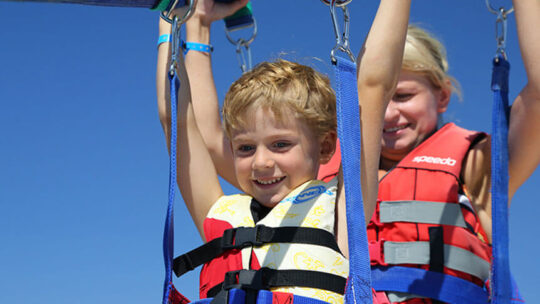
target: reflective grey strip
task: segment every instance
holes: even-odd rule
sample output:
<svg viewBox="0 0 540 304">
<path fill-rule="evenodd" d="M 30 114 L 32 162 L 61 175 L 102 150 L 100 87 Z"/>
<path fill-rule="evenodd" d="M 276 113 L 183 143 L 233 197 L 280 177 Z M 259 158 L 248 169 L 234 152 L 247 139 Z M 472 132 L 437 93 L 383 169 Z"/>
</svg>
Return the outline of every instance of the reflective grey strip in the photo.
<svg viewBox="0 0 540 304">
<path fill-rule="evenodd" d="M 406 222 L 432 224 L 436 224 L 456 226 L 466 228 L 466 224 L 463 217 L 460 204 L 420 201 L 382 201 L 380 204 L 380 223 L 401 222 Z"/>
<path fill-rule="evenodd" d="M 430 256 L 430 246 L 429 242 L 392 242 L 386 241 L 384 244 L 384 262 L 388 264 L 420 264 L 424 265 L 429 264 Z M 461 248 L 445 244 L 444 247 L 444 266 L 448 268 L 456 270 L 473 275 L 485 281 L 488 279 L 490 270 L 490 263 L 475 255 L 471 252 Z"/>
<path fill-rule="evenodd" d="M 388 298 L 388 299 L 391 303 L 398 302 L 402 302 L 410 299 L 419 298 L 426 298 L 424 297 L 412 294 L 399 292 L 389 291 L 387 291 L 386 294 Z"/>
</svg>

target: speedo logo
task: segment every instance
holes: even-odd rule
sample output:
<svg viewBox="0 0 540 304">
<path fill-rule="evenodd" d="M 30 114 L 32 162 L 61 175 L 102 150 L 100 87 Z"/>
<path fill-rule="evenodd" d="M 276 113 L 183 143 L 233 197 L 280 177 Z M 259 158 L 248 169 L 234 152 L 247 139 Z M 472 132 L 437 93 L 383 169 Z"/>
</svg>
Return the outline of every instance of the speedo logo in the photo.
<svg viewBox="0 0 540 304">
<path fill-rule="evenodd" d="M 444 158 L 428 156 L 416 156 L 413 160 L 413 162 L 420 163 L 440 164 L 443 165 L 453 166 L 456 164 L 456 160 L 453 159 L 449 157 L 448 158 Z"/>
</svg>

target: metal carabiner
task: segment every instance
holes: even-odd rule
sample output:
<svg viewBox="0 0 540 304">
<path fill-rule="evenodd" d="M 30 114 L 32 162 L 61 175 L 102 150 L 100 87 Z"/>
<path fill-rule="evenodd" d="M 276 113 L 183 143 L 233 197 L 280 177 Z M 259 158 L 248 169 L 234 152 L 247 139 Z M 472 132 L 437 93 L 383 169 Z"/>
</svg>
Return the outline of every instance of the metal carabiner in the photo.
<svg viewBox="0 0 540 304">
<path fill-rule="evenodd" d="M 236 52 L 239 65 L 242 71 L 242 73 L 246 73 L 248 71 L 252 69 L 252 61 L 251 50 L 249 46 L 249 43 L 246 43 L 243 39 L 239 39 L 237 42 L 236 47 Z"/>
<path fill-rule="evenodd" d="M 498 16 L 495 23 L 495 37 L 497 44 L 497 48 L 495 57 L 497 58 L 500 56 L 507 60 L 506 50 L 507 26 L 507 16 L 514 11 L 513 7 L 508 10 L 502 7 L 497 10 L 493 8 L 488 0 L 486 0 L 486 4 L 488 11 Z"/>
<path fill-rule="evenodd" d="M 346 5 L 353 0 L 344 0 L 342 1 L 332 0 L 329 4 L 331 16 L 334 28 L 334 31 L 336 39 L 336 44 L 331 51 L 331 59 L 334 64 L 336 62 L 335 53 L 336 51 L 340 51 L 345 53 L 348 55 L 352 62 L 356 63 L 356 58 L 350 49 L 349 39 L 350 23 L 350 19 L 348 9 Z M 339 22 L 338 22 L 335 7 L 340 7 L 343 12 L 343 31 L 340 31 Z M 329 2 L 326 0 L 320 0 L 325 3 Z"/>
<path fill-rule="evenodd" d="M 180 31 L 181 27 L 180 19 L 176 16 L 172 19 L 171 40 L 171 63 L 169 68 L 169 72 L 170 76 L 174 76 L 176 69 L 180 51 L 181 47 Z"/>
<path fill-rule="evenodd" d="M 252 59 L 250 45 L 254 40 L 257 34 L 257 24 L 255 18 L 253 18 L 253 24 L 250 26 L 243 27 L 232 30 L 225 28 L 226 37 L 236 48 L 236 52 L 239 65 L 243 73 L 244 73 L 252 69 Z M 238 30 L 249 28 L 250 27 L 254 28 L 251 35 L 248 39 L 240 38 L 236 39 L 236 40 L 232 37 L 231 33 Z"/>
<path fill-rule="evenodd" d="M 179 19 L 179 23 L 180 25 L 186 22 L 192 15 L 195 11 L 197 0 L 188 0 L 189 4 L 187 9 L 183 16 Z M 167 22 L 172 24 L 174 20 L 170 18 L 173 10 L 175 9 L 178 4 L 179 0 L 174 0 L 174 1 L 169 10 L 165 13 L 166 12 L 161 12 L 161 18 L 163 18 Z"/>
</svg>

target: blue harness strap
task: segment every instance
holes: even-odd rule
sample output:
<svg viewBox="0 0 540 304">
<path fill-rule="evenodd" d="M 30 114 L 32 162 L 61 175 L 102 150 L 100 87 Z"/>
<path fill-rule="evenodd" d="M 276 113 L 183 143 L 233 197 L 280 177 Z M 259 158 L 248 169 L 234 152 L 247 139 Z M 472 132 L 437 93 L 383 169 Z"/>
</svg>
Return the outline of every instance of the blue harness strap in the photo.
<svg viewBox="0 0 540 304">
<path fill-rule="evenodd" d="M 274 303 L 274 297 L 272 292 L 267 290 L 259 290 L 257 297 L 256 304 L 330 304 L 324 301 L 312 298 L 301 296 L 293 295 L 292 302 L 280 303 Z M 228 304 L 245 304 L 246 294 L 245 290 L 237 289 L 232 289 L 228 291 Z M 214 298 L 208 298 L 192 302 L 192 304 L 210 304 Z"/>
<path fill-rule="evenodd" d="M 492 199 L 492 251 L 493 253 L 491 287 L 493 303 L 509 303 L 512 296 L 509 262 L 508 209 L 508 123 L 509 119 L 508 84 L 508 79 L 510 66 L 507 60 L 503 56 L 499 55 L 493 61 L 493 69 L 491 89 L 494 93 L 492 120 L 491 157 L 491 177 Z"/>
<path fill-rule="evenodd" d="M 336 82 L 335 86 L 337 102 L 338 134 L 340 142 L 346 202 L 346 209 L 349 249 L 350 271 L 345 297 L 346 303 L 372 303 L 372 297 L 369 254 L 362 198 L 360 174 L 361 143 L 360 123 L 356 71 L 356 64 L 350 60 L 335 55 L 336 61 L 334 66 Z"/>
<path fill-rule="evenodd" d="M 434 299 L 448 303 L 460 303 L 483 304 L 488 303 L 489 296 L 487 291 L 471 282 L 457 277 L 448 275 L 438 272 L 429 271 L 417 268 L 405 267 L 400 266 L 382 267 L 378 266 L 371 269 L 373 288 L 378 291 L 392 291 L 413 294 Z"/>
<path fill-rule="evenodd" d="M 23 2 L 38 2 L 61 3 L 75 4 L 90 5 L 105 6 L 122 7 L 136 7 L 154 9 L 159 7 L 161 11 L 162 10 L 166 10 L 174 1 L 168 0 L 10 0 L 8 1 Z M 178 6 L 183 6 L 186 0 L 179 0 Z"/>
<path fill-rule="evenodd" d="M 174 207 L 175 191 L 177 186 L 176 177 L 176 157 L 177 135 L 177 93 L 180 87 L 180 82 L 176 73 L 172 74 L 174 75 L 169 74 L 171 93 L 170 92 L 171 117 L 170 155 L 169 181 L 168 196 L 168 204 L 164 230 L 163 245 L 163 251 L 165 267 L 165 276 L 163 297 L 162 304 L 169 304 L 169 297 L 172 287 L 172 273 L 174 246 Z"/>
<path fill-rule="evenodd" d="M 240 9 L 232 15 L 224 18 L 226 28 L 229 30 L 233 30 L 238 29 L 245 27 L 251 26 L 254 22 L 252 11 L 252 7 L 250 1 L 246 6 Z M 217 2 L 226 3 L 230 3 L 236 0 L 214 0 Z"/>
<path fill-rule="evenodd" d="M 510 109 L 508 96 L 509 88 L 509 76 L 510 64 L 500 53 L 493 61 L 493 68 L 491 89 L 494 93 L 492 113 L 491 164 L 492 210 L 492 272 L 491 285 L 492 303 L 524 303 L 516 283 L 511 275 L 509 263 L 509 226 L 508 219 L 509 215 L 508 208 L 508 130 Z"/>
</svg>

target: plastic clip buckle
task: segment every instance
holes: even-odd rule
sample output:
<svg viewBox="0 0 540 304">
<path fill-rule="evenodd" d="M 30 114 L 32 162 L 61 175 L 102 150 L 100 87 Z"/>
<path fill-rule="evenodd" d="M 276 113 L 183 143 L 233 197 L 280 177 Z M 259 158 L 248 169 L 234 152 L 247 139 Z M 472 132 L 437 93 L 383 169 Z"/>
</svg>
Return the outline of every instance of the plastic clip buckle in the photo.
<svg viewBox="0 0 540 304">
<path fill-rule="evenodd" d="M 265 243 L 259 239 L 260 231 L 264 226 L 257 226 L 253 227 L 241 227 L 230 229 L 225 230 L 222 237 L 222 249 L 239 249 L 251 246 L 261 246 Z"/>
<path fill-rule="evenodd" d="M 370 241 L 368 245 L 369 248 L 370 262 L 371 265 L 379 265 L 386 266 L 389 264 L 385 263 L 384 256 L 384 244 L 385 240 L 383 239 L 379 239 L 381 240 L 374 241 Z"/>
<path fill-rule="evenodd" d="M 230 271 L 226 273 L 223 283 L 223 290 L 237 289 L 248 290 L 260 290 L 264 289 L 263 282 L 263 274 L 261 271 L 251 270 L 247 270 L 243 269 L 245 270 Z"/>
</svg>

